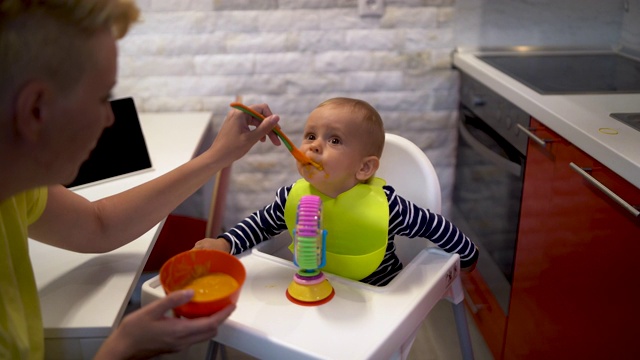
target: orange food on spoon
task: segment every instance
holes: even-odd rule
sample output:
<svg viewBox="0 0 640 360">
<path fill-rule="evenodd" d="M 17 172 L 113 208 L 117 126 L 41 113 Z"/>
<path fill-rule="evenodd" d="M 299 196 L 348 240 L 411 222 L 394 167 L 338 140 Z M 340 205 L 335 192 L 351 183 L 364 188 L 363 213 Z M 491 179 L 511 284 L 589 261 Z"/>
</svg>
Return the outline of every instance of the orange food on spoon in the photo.
<svg viewBox="0 0 640 360">
<path fill-rule="evenodd" d="M 280 127 L 276 125 L 273 130 L 274 132 L 280 139 L 296 160 L 306 165 L 311 165 L 321 171 L 323 170 L 322 166 L 315 162 L 310 159 L 296 147 L 293 143 L 282 131 Z M 238 102 L 234 102 L 229 105 L 234 108 L 244 112 L 255 118 L 260 120 L 264 120 L 264 116 L 245 105 Z"/>
</svg>

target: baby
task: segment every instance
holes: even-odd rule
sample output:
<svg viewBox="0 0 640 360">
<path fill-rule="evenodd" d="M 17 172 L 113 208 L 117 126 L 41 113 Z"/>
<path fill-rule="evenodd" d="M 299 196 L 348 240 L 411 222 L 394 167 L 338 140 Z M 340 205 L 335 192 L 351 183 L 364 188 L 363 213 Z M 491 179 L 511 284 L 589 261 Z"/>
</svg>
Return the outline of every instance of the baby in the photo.
<svg viewBox="0 0 640 360">
<path fill-rule="evenodd" d="M 277 190 L 275 201 L 254 213 L 216 239 L 204 239 L 195 244 L 195 248 L 210 248 L 238 254 L 288 229 L 292 230 L 295 226 L 295 217 L 299 200 L 303 195 L 319 195 L 323 201 L 323 228 L 327 230 L 326 250 L 327 254 L 327 265 L 322 270 L 376 286 L 386 286 L 404 267 L 395 252 L 394 236 L 398 235 L 412 238 L 421 237 L 430 240 L 445 251 L 459 253 L 463 270 L 472 270 L 480 254 L 475 245 L 449 221 L 440 215 L 419 207 L 398 195 L 394 188 L 375 176 L 385 141 L 385 133 L 382 120 L 378 112 L 365 101 L 347 98 L 334 98 L 323 102 L 314 109 L 308 117 L 300 150 L 315 162 L 323 166 L 321 171 L 307 164 L 297 163 L 298 171 L 303 178 L 293 184 Z M 338 266 L 333 266 L 330 255 L 351 251 L 355 247 L 368 248 L 379 254 L 371 266 L 363 268 L 361 273 L 355 275 L 351 272 L 346 273 Z"/>
</svg>

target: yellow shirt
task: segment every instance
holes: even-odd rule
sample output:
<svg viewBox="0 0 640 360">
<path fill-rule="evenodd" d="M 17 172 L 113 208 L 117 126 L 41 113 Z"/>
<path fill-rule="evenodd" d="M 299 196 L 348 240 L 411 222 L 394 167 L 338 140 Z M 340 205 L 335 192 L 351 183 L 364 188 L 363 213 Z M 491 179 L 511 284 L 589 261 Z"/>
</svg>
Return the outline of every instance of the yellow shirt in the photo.
<svg viewBox="0 0 640 360">
<path fill-rule="evenodd" d="M 16 195 L 0 203 L 0 359 L 42 359 L 44 355 L 44 341 L 43 328 L 38 294 L 28 249 L 28 226 L 37 220 L 44 210 L 47 199 L 47 187 L 32 190 Z"/>
</svg>

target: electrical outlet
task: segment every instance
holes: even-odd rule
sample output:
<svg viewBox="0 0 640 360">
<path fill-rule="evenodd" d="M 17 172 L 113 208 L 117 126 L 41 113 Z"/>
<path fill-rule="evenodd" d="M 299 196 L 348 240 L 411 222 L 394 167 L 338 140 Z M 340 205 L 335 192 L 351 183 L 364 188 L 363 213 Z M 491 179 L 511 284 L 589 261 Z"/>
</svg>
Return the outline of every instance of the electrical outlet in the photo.
<svg viewBox="0 0 640 360">
<path fill-rule="evenodd" d="M 384 0 L 358 0 L 358 10 L 361 17 L 369 16 L 374 17 L 381 17 L 384 13 Z"/>
</svg>

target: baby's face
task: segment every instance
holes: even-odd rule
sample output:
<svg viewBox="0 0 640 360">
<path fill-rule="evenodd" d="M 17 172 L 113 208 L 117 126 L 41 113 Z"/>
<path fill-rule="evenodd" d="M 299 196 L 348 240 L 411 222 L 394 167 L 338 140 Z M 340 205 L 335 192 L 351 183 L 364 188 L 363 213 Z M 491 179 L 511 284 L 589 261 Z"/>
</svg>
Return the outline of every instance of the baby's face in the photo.
<svg viewBox="0 0 640 360">
<path fill-rule="evenodd" d="M 297 164 L 299 173 L 316 188 L 324 194 L 333 197 L 350 189 L 361 181 L 355 176 L 361 167 L 365 156 L 365 144 L 367 140 L 363 136 L 362 130 L 363 121 L 349 109 L 344 109 L 338 106 L 329 104 L 316 109 L 309 115 L 304 131 L 303 140 L 299 149 L 311 159 L 324 167 L 321 171 L 310 165 Z"/>
</svg>

